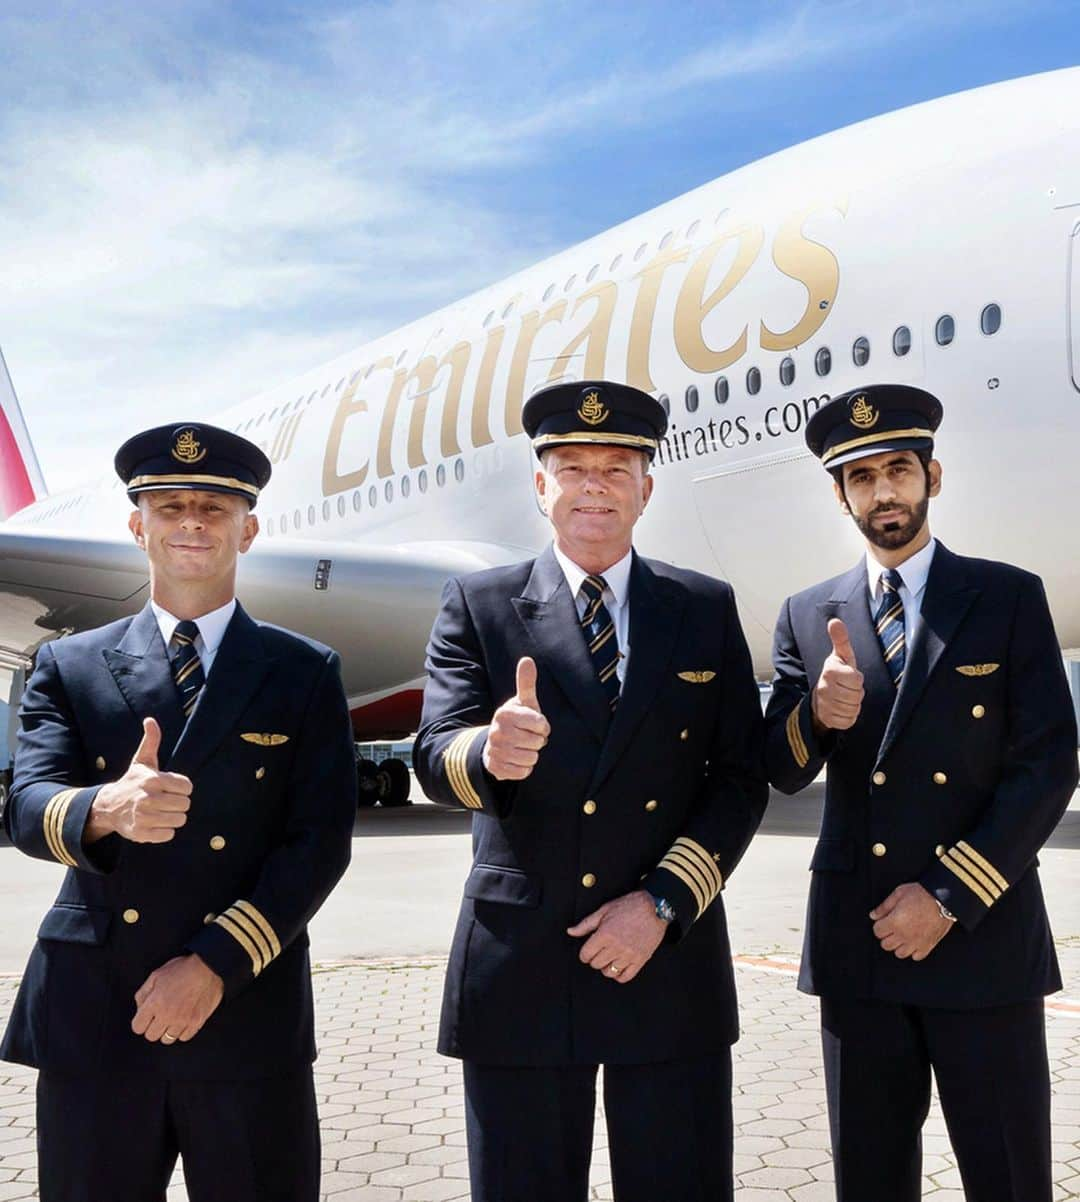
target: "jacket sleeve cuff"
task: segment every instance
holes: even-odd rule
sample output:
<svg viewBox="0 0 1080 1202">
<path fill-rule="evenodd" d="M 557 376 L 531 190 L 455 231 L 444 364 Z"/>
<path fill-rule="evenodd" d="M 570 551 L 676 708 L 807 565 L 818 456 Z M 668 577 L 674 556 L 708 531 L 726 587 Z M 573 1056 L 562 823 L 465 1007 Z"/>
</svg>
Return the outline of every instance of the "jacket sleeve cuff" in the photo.
<svg viewBox="0 0 1080 1202">
<path fill-rule="evenodd" d="M 470 810 L 485 811 L 499 817 L 506 816 L 514 790 L 513 782 L 500 782 L 488 773 L 483 764 L 483 752 L 486 745 L 488 725 L 462 729 L 447 744 L 442 753 L 442 768 L 452 794 L 459 803 Z"/>
<path fill-rule="evenodd" d="M 953 846 L 940 852 L 937 861 L 920 877 L 920 883 L 969 930 L 973 930 L 1009 887 L 1009 882 L 988 859 L 967 842 L 961 839 Z"/>
<path fill-rule="evenodd" d="M 692 838 L 681 836 L 675 842 L 657 866 L 643 880 L 642 887 L 655 897 L 664 897 L 675 911 L 679 937 L 685 936 L 693 924 L 720 893 L 724 883 L 722 875 L 714 859 L 704 847 Z"/>
<path fill-rule="evenodd" d="M 226 998 L 230 998 L 262 972 L 281 952 L 281 944 L 273 927 L 262 912 L 246 900 L 238 900 L 188 941 L 185 951 L 199 955 L 210 968 L 222 978 Z"/>
<path fill-rule="evenodd" d="M 111 870 L 115 856 L 108 853 L 100 854 L 96 844 L 84 849 L 83 836 L 91 806 L 101 786 L 82 788 L 64 788 L 55 793 L 46 803 L 42 812 L 42 832 L 46 848 L 53 859 L 68 867 L 103 875 Z"/>
<path fill-rule="evenodd" d="M 802 772 L 814 761 L 822 760 L 832 753 L 835 748 L 837 740 L 837 732 L 828 731 L 820 738 L 814 729 L 812 710 L 812 694 L 808 694 L 791 710 L 785 724 L 785 731 L 788 748 L 797 769 Z"/>
</svg>

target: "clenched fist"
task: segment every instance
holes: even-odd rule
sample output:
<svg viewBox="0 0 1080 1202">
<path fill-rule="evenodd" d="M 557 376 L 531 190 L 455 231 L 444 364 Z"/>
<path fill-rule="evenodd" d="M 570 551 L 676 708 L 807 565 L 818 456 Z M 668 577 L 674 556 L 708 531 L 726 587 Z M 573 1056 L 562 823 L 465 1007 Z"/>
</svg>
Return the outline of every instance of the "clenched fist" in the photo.
<svg viewBox="0 0 1080 1202">
<path fill-rule="evenodd" d="M 155 719 L 148 717 L 143 722 L 143 737 L 124 776 L 117 781 L 102 786 L 92 803 L 84 836 L 85 843 L 92 843 L 111 833 L 116 833 L 133 842 L 160 843 L 170 841 L 178 828 L 186 823 L 193 788 L 191 780 L 183 775 L 159 771 L 157 763 L 162 731 Z"/>
<path fill-rule="evenodd" d="M 484 768 L 497 780 L 523 781 L 530 775 L 550 734 L 550 725 L 540 710 L 536 692 L 537 670 L 535 662 L 529 657 L 523 657 L 516 667 L 516 695 L 497 709 L 491 722 L 483 755 Z"/>
<path fill-rule="evenodd" d="M 827 629 L 833 648 L 824 663 L 821 674 L 813 691 L 811 701 L 814 724 L 820 730 L 848 730 L 854 725 L 859 715 L 864 695 L 863 675 L 857 668 L 856 659 L 845 624 L 842 620 L 834 618 L 829 621 Z"/>
</svg>

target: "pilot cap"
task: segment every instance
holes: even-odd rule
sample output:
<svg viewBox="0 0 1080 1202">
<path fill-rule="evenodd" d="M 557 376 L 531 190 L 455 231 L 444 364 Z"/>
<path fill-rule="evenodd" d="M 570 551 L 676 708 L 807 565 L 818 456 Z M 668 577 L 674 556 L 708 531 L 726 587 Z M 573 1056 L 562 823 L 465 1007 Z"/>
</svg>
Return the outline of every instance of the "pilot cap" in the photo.
<svg viewBox="0 0 1080 1202">
<path fill-rule="evenodd" d="M 870 386 L 840 394 L 818 409 L 809 420 L 804 433 L 807 446 L 826 468 L 832 469 L 861 458 L 892 451 L 933 448 L 935 433 L 942 419 L 943 409 L 939 400 L 928 392 L 911 386 L 887 384 Z"/>
<path fill-rule="evenodd" d="M 667 416 L 661 404 L 647 393 L 628 385 L 603 381 L 577 381 L 552 384 L 534 393 L 525 404 L 522 413 L 522 422 L 537 455 L 549 448 L 566 445 L 607 445 L 643 451 L 652 459 L 667 428 Z"/>
<path fill-rule="evenodd" d="M 256 445 L 232 432 L 201 423 L 183 423 L 158 427 L 138 434 L 126 441 L 117 452 L 114 461 L 117 474 L 127 487 L 127 495 L 133 501 L 141 492 L 167 490 L 202 490 L 241 496 L 254 508 L 260 491 L 270 479 L 272 469 L 270 461 Z"/>
</svg>

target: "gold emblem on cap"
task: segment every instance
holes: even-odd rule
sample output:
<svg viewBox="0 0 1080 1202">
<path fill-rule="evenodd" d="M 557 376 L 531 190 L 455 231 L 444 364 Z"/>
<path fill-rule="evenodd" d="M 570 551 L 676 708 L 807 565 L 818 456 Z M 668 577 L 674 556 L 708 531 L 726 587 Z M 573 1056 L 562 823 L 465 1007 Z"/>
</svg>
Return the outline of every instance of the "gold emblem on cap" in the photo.
<svg viewBox="0 0 1080 1202">
<path fill-rule="evenodd" d="M 865 395 L 861 394 L 853 399 L 850 406 L 850 419 L 852 424 L 858 428 L 864 430 L 873 428 L 879 420 L 880 412 L 869 403 Z"/>
<path fill-rule="evenodd" d="M 188 429 L 180 432 L 177 436 L 171 451 L 172 456 L 178 461 L 187 465 L 192 465 L 201 461 L 207 455 L 207 450 L 197 441 L 194 430 Z"/>
<path fill-rule="evenodd" d="M 604 423 L 610 414 L 610 410 L 603 403 L 598 392 L 594 390 L 586 394 L 578 411 L 578 416 L 591 427 Z"/>
</svg>

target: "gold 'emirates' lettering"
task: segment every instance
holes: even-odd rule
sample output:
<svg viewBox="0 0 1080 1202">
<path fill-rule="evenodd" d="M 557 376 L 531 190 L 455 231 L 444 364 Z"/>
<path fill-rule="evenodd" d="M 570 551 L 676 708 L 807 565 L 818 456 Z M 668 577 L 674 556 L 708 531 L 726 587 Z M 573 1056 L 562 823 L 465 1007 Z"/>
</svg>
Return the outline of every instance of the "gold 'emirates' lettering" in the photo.
<svg viewBox="0 0 1080 1202">
<path fill-rule="evenodd" d="M 712 349 L 704 340 L 703 327 L 708 316 L 734 289 L 747 273 L 757 258 L 764 239 L 764 229 L 759 225 L 747 225 L 726 234 L 709 245 L 691 266 L 677 299 L 674 318 L 674 336 L 677 350 L 683 360 L 692 370 L 703 373 L 721 371 L 740 358 L 746 353 L 748 328 L 745 324 L 741 333 L 729 347 L 719 351 Z M 720 283 L 707 298 L 704 294 L 709 274 L 720 251 L 728 246 L 732 239 L 736 240 L 734 260 Z"/>
<path fill-rule="evenodd" d="M 761 224 L 747 223 L 724 233 L 700 250 L 688 245 L 669 249 L 652 258 L 633 278 L 637 283 L 630 320 L 624 373 L 609 369 L 608 361 L 616 308 L 627 284 L 603 280 L 578 296 L 569 312 L 566 299 L 521 315 L 510 355 L 504 394 L 503 425 L 508 438 L 522 433 L 521 411 L 537 338 L 547 325 L 561 325 L 578 317 L 587 303 L 595 305 L 585 324 L 555 356 L 546 380 L 565 378 L 572 360 L 584 358 L 581 378 L 621 377 L 642 390 L 657 391 L 651 373 L 651 349 L 657 310 L 667 271 L 690 260 L 674 300 L 672 335 L 677 353 L 690 370 L 706 375 L 727 368 L 748 352 L 748 323 L 729 346 L 717 349 L 705 339 L 705 324 L 718 307 L 733 294 L 759 258 L 765 235 Z M 445 459 L 461 453 L 459 430 L 462 403 L 474 345 L 464 339 L 440 356 L 424 355 L 413 367 L 396 369 L 394 356 L 382 357 L 363 374 L 365 383 L 376 370 L 394 372 L 379 424 L 376 452 L 378 477 L 394 474 L 393 440 L 396 428 L 404 421 L 403 409 L 409 409 L 406 456 L 409 469 L 425 465 L 424 439 L 431 396 L 447 371 L 440 421 L 440 453 Z M 772 262 L 781 273 L 805 287 L 807 299 L 803 313 L 789 329 L 776 332 L 761 317 L 758 342 L 765 351 L 785 351 L 807 342 L 827 321 L 839 289 L 839 263 L 830 248 L 804 234 L 804 225 L 815 212 L 846 212 L 846 204 L 837 203 L 824 209 L 800 211 L 780 224 L 773 242 Z M 342 394 L 333 416 L 324 456 L 322 479 L 324 497 L 360 486 L 367 479 L 371 457 L 345 471 L 340 467 L 343 456 L 347 462 L 349 421 L 368 412 L 368 402 L 359 396 L 360 375 Z M 469 441 L 474 449 L 493 443 L 492 421 L 500 362 L 505 362 L 506 322 L 488 329 L 471 394 Z M 707 293 L 710 272 L 734 241 L 734 258 L 719 283 Z M 280 432 L 276 452 L 287 458 L 298 424 Z"/>
</svg>

